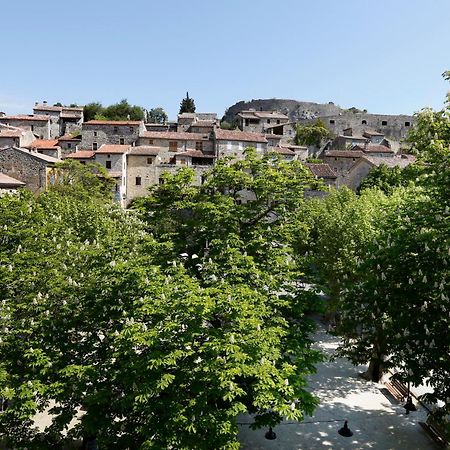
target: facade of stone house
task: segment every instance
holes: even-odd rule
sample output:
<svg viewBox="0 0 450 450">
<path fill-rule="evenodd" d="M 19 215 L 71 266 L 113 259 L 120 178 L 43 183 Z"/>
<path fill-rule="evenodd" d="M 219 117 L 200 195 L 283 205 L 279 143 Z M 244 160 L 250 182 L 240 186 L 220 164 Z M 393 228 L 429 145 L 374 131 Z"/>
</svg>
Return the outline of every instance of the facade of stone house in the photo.
<svg viewBox="0 0 450 450">
<path fill-rule="evenodd" d="M 15 127 L 20 128 L 27 131 L 31 131 L 37 137 L 41 139 L 52 139 L 51 124 L 50 117 L 46 115 L 16 115 L 14 116 L 0 116 L 0 124 L 9 125 Z"/>
<path fill-rule="evenodd" d="M 178 115 L 177 126 L 177 131 L 182 132 L 188 131 L 192 127 L 199 123 L 207 122 L 213 125 L 217 123 L 217 117 L 216 113 L 200 113 L 194 112 L 196 113 L 183 113 Z M 190 130 L 193 132 L 197 132 L 198 131 Z M 203 133 L 203 130 L 199 131 Z"/>
<path fill-rule="evenodd" d="M 295 123 L 290 122 L 283 123 L 274 125 L 270 125 L 266 127 L 266 131 L 267 135 L 276 135 L 281 136 L 282 142 L 292 142 L 296 134 Z"/>
<path fill-rule="evenodd" d="M 379 156 L 365 155 L 357 160 L 349 170 L 345 180 L 345 185 L 356 192 L 359 187 L 363 179 L 366 178 L 372 168 L 382 165 L 386 165 L 388 167 L 397 167 L 404 168 L 411 164 L 415 161 L 415 157 L 411 155 L 398 155 L 386 158 L 387 157 Z"/>
<path fill-rule="evenodd" d="M 280 143 L 281 148 L 286 148 L 294 152 L 296 156 L 295 160 L 296 159 L 303 161 L 306 161 L 309 156 L 309 152 L 308 147 L 304 146 L 302 146 L 286 143 Z"/>
<path fill-rule="evenodd" d="M 348 150 L 353 147 L 358 145 L 363 146 L 370 141 L 369 139 L 361 135 L 339 135 L 333 140 L 331 144 L 331 148 L 335 150 Z"/>
<path fill-rule="evenodd" d="M 292 161 L 297 159 L 295 152 L 285 147 L 268 147 L 267 152 L 273 152 L 281 156 L 284 160 L 288 161 Z"/>
<path fill-rule="evenodd" d="M 4 173 L 24 183 L 32 192 L 37 193 L 45 190 L 49 184 L 55 183 L 55 181 L 52 169 L 59 160 L 52 157 L 28 150 L 14 147 L 0 149 L 0 172 Z"/>
<path fill-rule="evenodd" d="M 9 176 L 4 173 L 0 172 L 0 196 L 7 194 L 11 194 L 17 192 L 17 189 L 26 185 L 22 182 L 14 178 Z"/>
<path fill-rule="evenodd" d="M 60 146 L 61 150 L 61 157 L 65 157 L 72 153 L 76 152 L 78 150 L 81 143 L 81 137 L 74 137 L 71 135 L 65 135 L 58 138 L 58 145 Z"/>
<path fill-rule="evenodd" d="M 76 107 L 54 106 L 48 105 L 45 101 L 42 104 L 36 103 L 33 109 L 33 113 L 38 115 L 41 114 L 50 116 L 51 120 L 51 138 L 81 130 L 84 117 L 84 111 L 83 107 Z"/>
<path fill-rule="evenodd" d="M 263 154 L 267 152 L 268 147 L 268 143 L 265 135 L 260 133 L 245 132 L 233 130 L 223 130 L 218 128 L 213 132 L 213 136 L 215 144 L 215 153 L 217 158 L 230 157 L 241 159 L 244 157 L 244 150 L 248 147 L 254 147 L 258 153 Z"/>
<path fill-rule="evenodd" d="M 79 147 L 84 150 L 91 150 L 95 151 L 105 144 L 122 145 L 134 145 L 137 141 L 140 135 L 145 131 L 145 127 L 143 121 L 111 121 L 91 120 L 82 124 L 82 139 Z"/>
<path fill-rule="evenodd" d="M 212 132 L 216 126 L 216 121 L 211 121 L 204 120 L 200 121 L 195 121 L 188 129 L 189 132 L 194 133 L 208 134 Z"/>
<path fill-rule="evenodd" d="M 33 151 L 53 157 L 57 159 L 61 159 L 61 149 L 58 143 L 58 139 L 48 140 L 36 139 L 26 147 Z"/>
<path fill-rule="evenodd" d="M 271 130 L 274 125 L 281 125 L 289 122 L 289 118 L 284 114 L 274 111 L 241 111 L 236 116 L 237 125 L 240 130 L 245 132 L 266 133 L 269 127 Z"/>
<path fill-rule="evenodd" d="M 364 130 L 362 134 L 362 136 L 368 139 L 370 144 L 378 145 L 382 145 L 383 141 L 385 141 L 385 137 L 383 133 L 372 130 Z"/>
<path fill-rule="evenodd" d="M 134 198 L 148 195 L 148 188 L 163 182 L 162 175 L 166 172 L 175 173 L 181 168 L 190 166 L 195 169 L 195 176 L 193 184 L 198 185 L 202 184 L 202 177 L 205 172 L 211 168 L 210 162 L 214 159 L 209 155 L 204 155 L 201 151 L 189 150 L 176 154 L 173 158 L 173 164 L 166 163 L 162 163 L 159 156 L 160 148 L 152 146 L 137 146 L 129 149 L 126 155 L 127 161 L 126 167 L 127 167 L 126 195 L 124 201 L 127 206 Z"/>
<path fill-rule="evenodd" d="M 114 178 L 116 182 L 115 191 L 115 200 L 119 202 L 124 207 L 124 200 L 126 197 L 126 185 L 127 163 L 126 154 L 132 146 L 126 145 L 104 144 L 95 152 L 95 161 L 107 169 L 110 177 Z"/>
<path fill-rule="evenodd" d="M 0 148 L 5 147 L 26 147 L 32 143 L 35 139 L 35 136 L 31 130 L 24 130 L 20 128 L 7 125 L 0 124 Z"/>
<path fill-rule="evenodd" d="M 160 150 L 159 154 L 160 162 L 168 163 L 172 161 L 175 154 L 185 151 L 192 150 L 197 150 L 206 153 L 214 153 L 214 144 L 210 137 L 210 133 L 167 132 L 150 132 L 146 131 L 141 134 L 137 143 L 139 145 L 158 147 Z"/>
<path fill-rule="evenodd" d="M 336 186 L 339 187 L 346 184 L 345 181 L 347 176 L 350 169 L 354 164 L 357 160 L 365 155 L 362 151 L 351 151 L 329 150 L 331 151 L 326 151 L 322 157 L 325 163 L 329 165 L 333 171 L 337 176 L 336 182 Z"/>
</svg>

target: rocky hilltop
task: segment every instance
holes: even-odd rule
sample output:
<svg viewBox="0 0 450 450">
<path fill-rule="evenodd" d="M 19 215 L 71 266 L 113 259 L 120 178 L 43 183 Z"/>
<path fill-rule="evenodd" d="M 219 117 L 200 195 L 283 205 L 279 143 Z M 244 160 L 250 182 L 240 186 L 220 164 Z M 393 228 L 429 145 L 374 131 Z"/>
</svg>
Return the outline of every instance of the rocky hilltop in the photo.
<svg viewBox="0 0 450 450">
<path fill-rule="evenodd" d="M 347 111 L 343 109 L 331 102 L 324 104 L 286 99 L 257 99 L 255 100 L 238 102 L 228 108 L 225 113 L 223 119 L 231 123 L 238 112 L 251 109 L 268 111 L 273 110 L 281 112 L 289 116 L 291 121 L 298 121 L 306 119 L 313 119 L 319 117 L 338 115 Z"/>
</svg>

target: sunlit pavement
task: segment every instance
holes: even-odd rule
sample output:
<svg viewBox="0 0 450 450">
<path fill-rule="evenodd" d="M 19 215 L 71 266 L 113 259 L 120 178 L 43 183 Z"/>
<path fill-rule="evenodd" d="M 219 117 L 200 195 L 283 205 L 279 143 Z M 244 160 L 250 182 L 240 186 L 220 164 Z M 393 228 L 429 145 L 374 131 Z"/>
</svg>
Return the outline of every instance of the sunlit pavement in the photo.
<svg viewBox="0 0 450 450">
<path fill-rule="evenodd" d="M 274 440 L 265 440 L 266 429 L 253 431 L 246 424 L 251 422 L 251 416 L 239 416 L 240 429 L 239 438 L 243 449 L 252 450 L 279 449 L 288 450 L 343 449 L 410 450 L 434 450 L 439 448 L 424 431 L 418 422 L 426 420 L 426 411 L 418 405 L 418 411 L 406 415 L 405 410 L 401 405 L 383 394 L 383 385 L 365 381 L 357 376 L 367 368 L 363 366 L 353 366 L 345 359 L 340 358 L 333 361 L 327 361 L 318 365 L 318 372 L 310 378 L 310 389 L 321 401 L 313 417 L 306 417 L 303 423 L 289 421 L 282 423 L 273 430 L 278 437 Z M 328 334 L 321 325 L 316 335 L 316 348 L 320 348 L 327 356 L 331 356 L 337 347 L 338 338 Z M 344 437 L 338 434 L 338 430 L 343 426 L 344 420 L 348 420 L 348 426 L 353 433 L 353 437 Z"/>
</svg>

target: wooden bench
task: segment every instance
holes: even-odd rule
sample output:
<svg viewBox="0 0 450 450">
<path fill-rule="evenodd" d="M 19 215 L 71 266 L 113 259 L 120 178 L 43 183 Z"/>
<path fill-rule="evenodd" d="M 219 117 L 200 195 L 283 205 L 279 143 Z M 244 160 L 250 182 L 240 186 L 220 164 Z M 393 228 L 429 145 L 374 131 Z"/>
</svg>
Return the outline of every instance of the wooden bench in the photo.
<svg viewBox="0 0 450 450">
<path fill-rule="evenodd" d="M 432 422 L 419 422 L 419 423 L 423 429 L 427 432 L 434 441 L 442 447 L 447 449 L 450 444 L 449 440 L 446 437 L 442 429 L 431 421 Z"/>
<path fill-rule="evenodd" d="M 402 402 L 406 400 L 408 395 L 408 390 L 406 386 L 401 382 L 392 376 L 389 381 L 385 384 L 387 389 L 396 399 Z"/>
</svg>

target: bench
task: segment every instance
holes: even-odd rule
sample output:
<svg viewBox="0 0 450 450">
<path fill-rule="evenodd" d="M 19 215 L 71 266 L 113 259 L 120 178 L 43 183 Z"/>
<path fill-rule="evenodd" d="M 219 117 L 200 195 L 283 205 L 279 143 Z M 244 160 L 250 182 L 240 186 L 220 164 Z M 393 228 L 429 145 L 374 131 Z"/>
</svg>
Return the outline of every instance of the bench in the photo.
<svg viewBox="0 0 450 450">
<path fill-rule="evenodd" d="M 408 390 L 406 386 L 401 382 L 394 377 L 391 377 L 389 381 L 385 384 L 389 392 L 398 400 L 402 402 L 406 400 L 408 396 Z"/>
<path fill-rule="evenodd" d="M 445 448 L 450 444 L 444 433 L 438 425 L 437 425 L 432 422 L 419 422 L 420 426 L 427 432 L 434 441 L 442 447 Z"/>
</svg>

